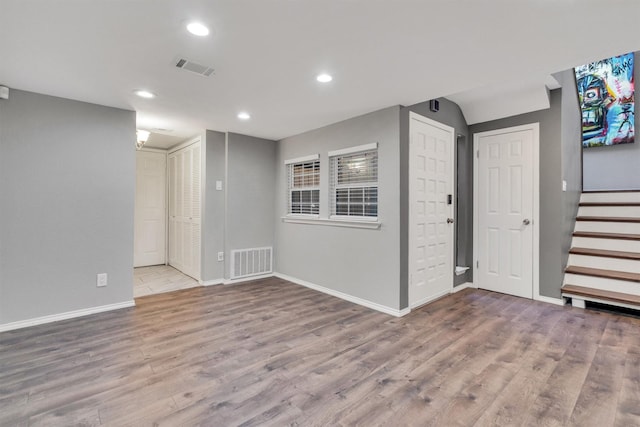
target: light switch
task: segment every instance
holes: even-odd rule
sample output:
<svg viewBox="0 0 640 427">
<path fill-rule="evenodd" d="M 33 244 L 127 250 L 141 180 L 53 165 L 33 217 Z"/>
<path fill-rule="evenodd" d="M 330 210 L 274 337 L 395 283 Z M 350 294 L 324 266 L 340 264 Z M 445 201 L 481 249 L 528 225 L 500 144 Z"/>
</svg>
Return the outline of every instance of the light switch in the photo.
<svg viewBox="0 0 640 427">
<path fill-rule="evenodd" d="M 564 180 L 562 182 L 562 191 L 565 192 L 567 191 L 567 182 L 568 181 Z"/>
<path fill-rule="evenodd" d="M 218 180 L 216 182 L 216 189 L 217 191 L 221 191 L 222 189 L 222 181 Z"/>
</svg>

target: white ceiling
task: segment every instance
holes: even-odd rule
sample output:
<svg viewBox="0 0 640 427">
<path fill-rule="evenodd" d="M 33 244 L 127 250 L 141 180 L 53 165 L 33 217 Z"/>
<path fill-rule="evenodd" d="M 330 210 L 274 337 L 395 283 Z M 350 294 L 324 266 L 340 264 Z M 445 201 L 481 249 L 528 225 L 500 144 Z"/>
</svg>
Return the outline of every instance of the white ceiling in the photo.
<svg viewBox="0 0 640 427">
<path fill-rule="evenodd" d="M 117 0 L 0 0 L 0 83 L 14 88 L 133 110 L 138 112 L 138 127 L 171 129 L 166 134 L 182 140 L 204 129 L 235 132 L 267 138 L 278 139 L 392 105 L 407 105 L 446 95 L 460 104 L 470 123 L 541 108 L 550 74 L 591 61 L 640 48 L 640 3 L 636 0 L 481 0 Z M 178 56 L 215 68 L 215 74 L 208 79 L 173 67 Z M 186 22 L 195 19 L 209 25 L 212 35 L 197 39 L 185 31 Z M 145 101 L 131 92 L 142 87 L 158 94 L 156 99 Z M 327 71 L 335 77 L 329 85 L 316 83 L 315 75 Z M 235 117 L 241 109 L 251 113 L 252 119 L 243 123 Z"/>
</svg>

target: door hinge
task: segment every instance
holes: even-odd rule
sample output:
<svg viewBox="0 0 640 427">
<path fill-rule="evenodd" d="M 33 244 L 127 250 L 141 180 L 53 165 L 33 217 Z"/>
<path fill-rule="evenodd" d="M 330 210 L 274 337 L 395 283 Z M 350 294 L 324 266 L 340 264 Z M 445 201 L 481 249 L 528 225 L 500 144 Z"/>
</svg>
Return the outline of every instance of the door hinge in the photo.
<svg viewBox="0 0 640 427">
<path fill-rule="evenodd" d="M 479 261 L 476 261 L 476 268 L 479 268 Z"/>
<path fill-rule="evenodd" d="M 478 160 L 479 158 L 479 150 L 478 149 L 476 153 Z"/>
</svg>

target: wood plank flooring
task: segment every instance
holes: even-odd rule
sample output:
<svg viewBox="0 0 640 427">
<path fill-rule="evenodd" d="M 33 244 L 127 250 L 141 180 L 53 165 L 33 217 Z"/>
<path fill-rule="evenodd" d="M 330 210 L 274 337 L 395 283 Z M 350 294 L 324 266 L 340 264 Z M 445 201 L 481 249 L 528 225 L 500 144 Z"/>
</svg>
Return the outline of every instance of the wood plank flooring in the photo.
<svg viewBox="0 0 640 427">
<path fill-rule="evenodd" d="M 398 319 L 274 278 L 227 286 L 202 287 L 138 298 L 137 307 L 13 331 L 0 334 L 0 426 L 197 426 L 318 426 L 377 425 L 398 426 L 640 426 L 640 319 L 547 304 L 485 291 L 467 290 L 448 296 Z"/>
</svg>

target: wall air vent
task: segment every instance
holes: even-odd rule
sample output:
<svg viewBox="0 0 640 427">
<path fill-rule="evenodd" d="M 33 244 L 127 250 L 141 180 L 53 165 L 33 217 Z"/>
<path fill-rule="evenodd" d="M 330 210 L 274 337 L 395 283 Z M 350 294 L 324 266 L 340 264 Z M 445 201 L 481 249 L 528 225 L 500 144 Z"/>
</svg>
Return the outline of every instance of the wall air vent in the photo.
<svg viewBox="0 0 640 427">
<path fill-rule="evenodd" d="M 214 73 L 214 68 L 210 67 L 193 62 L 183 58 L 179 58 L 176 63 L 176 67 L 185 70 L 204 76 L 209 77 Z"/>
<path fill-rule="evenodd" d="M 251 248 L 231 251 L 231 279 L 235 279 L 257 275 L 272 273 L 272 247 L 262 247 L 260 248 Z"/>
</svg>

